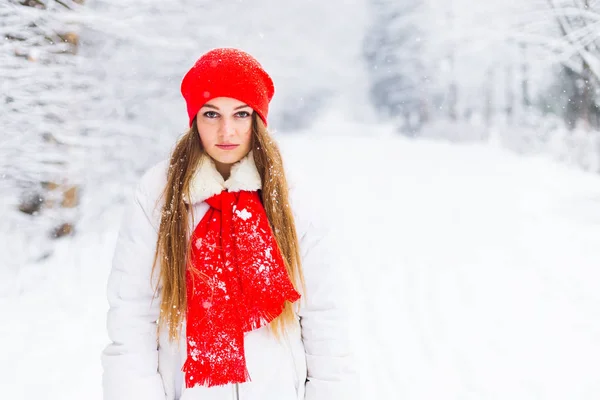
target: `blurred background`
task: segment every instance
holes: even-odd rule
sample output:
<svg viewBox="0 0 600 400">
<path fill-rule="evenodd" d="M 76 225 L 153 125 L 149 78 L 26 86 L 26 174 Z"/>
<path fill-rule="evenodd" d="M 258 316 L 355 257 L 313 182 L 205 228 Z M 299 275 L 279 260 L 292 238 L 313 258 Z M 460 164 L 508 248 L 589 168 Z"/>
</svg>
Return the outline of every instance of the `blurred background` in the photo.
<svg viewBox="0 0 600 400">
<path fill-rule="evenodd" d="M 596 399 L 600 397 L 600 297 L 598 289 L 600 241 L 600 0 L 507 0 L 503 1 L 431 0 L 289 0 L 279 2 L 263 0 L 140 0 L 133 3 L 114 0 L 0 0 L 0 311 L 4 321 L 0 325 L 0 394 L 9 399 L 101 399 L 99 353 L 107 341 L 104 324 L 107 306 L 104 292 L 124 199 L 146 169 L 166 157 L 186 127 L 186 110 L 179 92 L 180 79 L 202 53 L 214 47 L 237 47 L 252 53 L 272 76 L 277 90 L 270 110 L 270 128 L 282 147 L 290 175 L 306 183 L 329 211 L 336 234 L 338 261 L 347 264 L 355 305 L 355 336 L 363 399 Z"/>
</svg>

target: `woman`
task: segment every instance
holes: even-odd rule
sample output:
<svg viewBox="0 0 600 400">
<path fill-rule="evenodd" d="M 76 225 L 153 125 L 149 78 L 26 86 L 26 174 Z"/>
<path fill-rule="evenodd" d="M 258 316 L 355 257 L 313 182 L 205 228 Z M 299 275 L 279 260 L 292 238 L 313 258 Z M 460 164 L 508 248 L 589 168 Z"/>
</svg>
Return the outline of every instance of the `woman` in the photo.
<svg viewBox="0 0 600 400">
<path fill-rule="evenodd" d="M 108 332 L 112 343 L 102 352 L 104 396 L 105 400 L 218 400 L 353 399 L 353 368 L 350 357 L 344 292 L 339 289 L 340 275 L 327 260 L 326 234 L 318 228 L 319 216 L 306 208 L 306 198 L 288 191 L 280 153 L 266 128 L 269 104 L 275 92 L 271 78 L 253 57 L 237 49 L 215 49 L 203 55 L 183 78 L 181 90 L 187 106 L 190 129 L 178 142 L 169 161 L 157 164 L 144 175 L 124 216 L 108 285 Z"/>
</svg>

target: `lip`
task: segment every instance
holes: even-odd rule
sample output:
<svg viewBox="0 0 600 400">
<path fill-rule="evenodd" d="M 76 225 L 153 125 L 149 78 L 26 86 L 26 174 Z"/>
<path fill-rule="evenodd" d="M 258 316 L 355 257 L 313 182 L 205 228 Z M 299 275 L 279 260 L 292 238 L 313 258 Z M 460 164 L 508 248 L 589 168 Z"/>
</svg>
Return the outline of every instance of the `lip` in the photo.
<svg viewBox="0 0 600 400">
<path fill-rule="evenodd" d="M 240 145 L 236 144 L 217 144 L 216 147 L 217 147 L 224 150 L 232 150 L 238 147 Z"/>
</svg>

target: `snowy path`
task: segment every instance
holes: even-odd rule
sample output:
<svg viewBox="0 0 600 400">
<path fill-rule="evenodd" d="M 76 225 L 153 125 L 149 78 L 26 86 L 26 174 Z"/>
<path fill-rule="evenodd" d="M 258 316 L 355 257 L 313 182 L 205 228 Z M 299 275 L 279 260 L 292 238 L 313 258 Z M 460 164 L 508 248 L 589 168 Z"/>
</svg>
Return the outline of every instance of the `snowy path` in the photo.
<svg viewBox="0 0 600 400">
<path fill-rule="evenodd" d="M 310 174 L 328 182 L 338 214 L 340 246 L 345 263 L 357 272 L 364 320 L 356 320 L 363 332 L 364 388 L 370 393 L 363 398 L 403 399 L 600 399 L 600 295 L 598 290 L 600 257 L 600 179 L 540 160 L 525 159 L 491 148 L 408 141 L 374 142 L 339 138 L 345 156 L 332 155 L 334 140 L 309 150 L 299 142 L 297 154 L 310 151 L 315 160 L 331 160 L 328 171 L 319 171 L 318 165 L 306 165 Z"/>
<path fill-rule="evenodd" d="M 356 331 L 364 399 L 600 399 L 600 294 L 598 290 L 600 251 L 600 178 L 542 160 L 521 158 L 493 148 L 389 139 L 371 140 L 345 137 L 315 138 L 294 137 L 282 140 L 288 167 L 299 168 L 318 181 L 314 195 L 329 201 L 335 228 L 340 262 L 346 264 L 356 290 Z M 99 353 L 106 341 L 104 330 L 104 290 L 115 233 L 113 229 L 104 235 L 83 234 L 62 249 L 52 261 L 26 268 L 10 298 L 0 298 L 5 322 L 0 326 L 1 354 L 9 359 L 0 366 L 0 398 L 62 400 L 101 399 Z M 102 224 L 116 226 L 120 212 L 116 209 Z M 308 154 L 315 162 L 310 166 L 301 159 Z"/>
</svg>

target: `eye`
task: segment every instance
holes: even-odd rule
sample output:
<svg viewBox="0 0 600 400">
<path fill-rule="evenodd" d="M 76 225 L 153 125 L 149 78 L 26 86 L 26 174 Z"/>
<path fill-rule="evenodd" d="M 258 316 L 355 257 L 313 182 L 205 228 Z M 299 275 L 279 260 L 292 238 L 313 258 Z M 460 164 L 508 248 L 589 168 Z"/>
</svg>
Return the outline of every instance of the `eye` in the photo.
<svg viewBox="0 0 600 400">
<path fill-rule="evenodd" d="M 203 116 L 212 119 L 216 118 L 220 115 L 217 112 L 213 111 L 208 111 L 204 113 Z"/>
<path fill-rule="evenodd" d="M 250 113 L 246 111 L 240 111 L 234 115 L 238 116 L 236 117 L 243 118 L 247 118 L 251 116 L 251 113 Z"/>
</svg>

